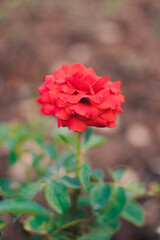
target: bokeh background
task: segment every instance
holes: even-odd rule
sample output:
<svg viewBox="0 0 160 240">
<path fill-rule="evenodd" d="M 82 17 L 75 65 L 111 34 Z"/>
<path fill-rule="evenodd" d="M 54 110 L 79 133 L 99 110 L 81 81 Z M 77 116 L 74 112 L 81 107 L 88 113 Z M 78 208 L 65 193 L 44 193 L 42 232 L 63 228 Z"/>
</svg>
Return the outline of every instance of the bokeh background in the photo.
<svg viewBox="0 0 160 240">
<path fill-rule="evenodd" d="M 89 153 L 89 159 L 94 167 L 104 168 L 127 167 L 127 180 L 139 178 L 147 185 L 160 181 L 160 60 L 160 1 L 142 0 L 45 0 L 0 0 L 0 7 L 0 119 L 0 123 L 21 121 L 28 119 L 40 118 L 39 107 L 35 102 L 38 93 L 37 88 L 44 80 L 45 75 L 51 73 L 63 64 L 69 64 L 75 62 L 81 62 L 88 67 L 93 67 L 97 73 L 102 76 L 110 75 L 112 81 L 121 80 L 123 93 L 127 101 L 123 106 L 125 112 L 119 116 L 116 129 L 95 129 L 96 132 L 107 137 L 108 141 L 106 145 Z M 160 224 L 160 200 L 149 198 L 143 202 L 146 213 L 146 223 L 145 227 L 138 229 L 124 222 L 122 229 L 113 239 L 118 240 L 133 240 L 137 239 L 154 240 L 160 239 L 156 229 Z M 3 169 L 5 158 L 3 151 L 0 152 L 0 176 L 7 174 L 7 169 Z"/>
</svg>

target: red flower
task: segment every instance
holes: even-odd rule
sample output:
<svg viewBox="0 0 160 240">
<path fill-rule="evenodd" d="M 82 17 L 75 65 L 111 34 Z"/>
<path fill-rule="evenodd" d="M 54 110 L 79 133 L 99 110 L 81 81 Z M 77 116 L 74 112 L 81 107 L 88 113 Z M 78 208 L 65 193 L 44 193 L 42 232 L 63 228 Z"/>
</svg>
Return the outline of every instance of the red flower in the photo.
<svg viewBox="0 0 160 240">
<path fill-rule="evenodd" d="M 105 127 L 113 127 L 117 125 L 115 123 L 116 119 L 116 115 L 124 111 L 121 109 L 120 104 L 124 102 L 124 98 L 121 94 L 120 87 L 121 82 L 119 81 L 113 83 L 109 81 L 109 77 L 100 77 L 96 75 L 92 68 L 87 69 L 85 66 L 79 63 L 75 63 L 70 65 L 63 65 L 59 70 L 54 71 L 52 75 L 47 75 L 45 82 L 39 89 L 40 94 L 40 98 L 37 99 L 37 103 L 42 105 L 41 109 L 41 113 L 47 115 L 52 115 L 57 117 L 58 127 L 67 127 L 72 130 L 80 132 L 84 131 L 88 126 Z"/>
</svg>

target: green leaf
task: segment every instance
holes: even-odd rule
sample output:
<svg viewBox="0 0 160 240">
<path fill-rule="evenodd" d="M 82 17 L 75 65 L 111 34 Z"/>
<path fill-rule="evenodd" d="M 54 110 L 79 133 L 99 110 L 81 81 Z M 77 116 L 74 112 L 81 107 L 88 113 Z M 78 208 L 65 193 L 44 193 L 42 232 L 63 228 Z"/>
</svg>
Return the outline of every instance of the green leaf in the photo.
<svg viewBox="0 0 160 240">
<path fill-rule="evenodd" d="M 91 233 L 89 234 L 84 235 L 78 238 L 78 240 L 109 240 L 111 237 L 111 233 L 109 228 L 105 225 L 93 225 L 91 229 Z"/>
<path fill-rule="evenodd" d="M 87 143 L 89 140 L 92 134 L 93 133 L 92 128 L 87 128 L 87 130 L 85 136 L 84 143 Z"/>
<path fill-rule="evenodd" d="M 79 188 L 80 187 L 80 183 L 78 178 L 72 178 L 67 176 L 63 176 L 60 180 L 62 184 L 64 184 L 66 187 L 71 188 Z"/>
<path fill-rule="evenodd" d="M 44 148 L 51 158 L 52 159 L 56 157 L 56 154 L 55 149 L 53 144 L 48 144 L 44 146 Z"/>
<path fill-rule="evenodd" d="M 102 217 L 103 221 L 113 220 L 114 219 L 118 217 L 123 209 L 125 204 L 126 200 L 125 192 L 123 188 L 118 186 L 111 186 L 111 191 L 109 199 L 107 204 L 102 211 Z"/>
<path fill-rule="evenodd" d="M 57 181 L 52 180 L 48 182 L 45 187 L 45 196 L 48 203 L 54 210 L 61 214 L 65 212 L 69 207 L 70 203 L 69 202 L 69 195 L 65 186 Z"/>
<path fill-rule="evenodd" d="M 91 177 L 97 179 L 98 180 L 102 180 L 104 177 L 104 173 L 100 170 L 92 170 L 91 175 Z"/>
<path fill-rule="evenodd" d="M 70 145 L 74 146 L 76 144 L 74 135 L 73 134 L 73 133 L 66 128 L 57 128 L 55 131 L 55 137 L 56 141 L 69 144 Z"/>
<path fill-rule="evenodd" d="M 1 231 L 4 227 L 8 225 L 9 224 L 1 220 L 0 221 L 0 229 Z"/>
<path fill-rule="evenodd" d="M 31 183 L 22 188 L 19 193 L 18 196 L 21 196 L 27 199 L 32 199 L 37 193 L 40 189 L 41 187 L 41 183 L 39 182 L 34 182 L 36 183 Z"/>
<path fill-rule="evenodd" d="M 72 239 L 64 235 L 60 234 L 60 235 L 54 237 L 53 240 L 70 240 Z"/>
<path fill-rule="evenodd" d="M 16 162 L 18 158 L 16 153 L 14 152 L 16 151 L 10 151 L 9 154 L 9 161 L 11 165 L 14 165 Z"/>
<path fill-rule="evenodd" d="M 102 208 L 107 204 L 110 194 L 110 186 L 108 184 L 104 183 L 96 183 L 94 187 L 91 190 L 89 196 L 91 205 L 93 208 L 93 209 L 97 210 Z"/>
<path fill-rule="evenodd" d="M 20 199 L 7 199 L 9 200 L 4 200 L 0 202 L 0 213 L 24 213 L 35 214 L 47 216 L 50 215 L 50 212 L 42 206 L 35 202 L 30 200 Z"/>
<path fill-rule="evenodd" d="M 130 222 L 131 222 L 136 225 L 139 226 L 143 225 L 144 221 L 144 217 L 142 208 L 135 202 L 130 200 L 129 199 L 126 203 L 126 204 L 121 214 L 121 216 Z"/>
<path fill-rule="evenodd" d="M 35 166 L 36 167 L 39 163 L 40 156 L 34 153 L 32 155 L 32 160 L 33 166 Z"/>
<path fill-rule="evenodd" d="M 91 175 L 91 171 L 90 166 L 86 163 L 85 163 L 81 166 L 80 173 L 80 181 L 82 185 L 86 186 L 88 183 L 90 179 Z"/>
<path fill-rule="evenodd" d="M 29 218 L 25 221 L 24 228 L 24 229 L 28 231 L 32 231 L 44 234 L 50 232 L 48 231 L 53 230 L 53 225 L 51 219 L 52 218 L 48 218 L 43 216 L 34 216 Z"/>
<path fill-rule="evenodd" d="M 116 181 L 120 181 L 123 176 L 125 172 L 125 169 L 121 168 L 122 169 L 113 170 L 115 171 L 109 170 L 109 174 L 111 175 L 115 182 Z"/>
<path fill-rule="evenodd" d="M 90 138 L 87 143 L 84 144 L 85 149 L 88 150 L 93 148 L 99 146 L 103 145 L 106 141 L 106 137 L 105 139 L 104 137 L 99 135 L 95 135 L 93 134 Z"/>
<path fill-rule="evenodd" d="M 16 193 L 15 192 L 11 187 L 12 182 L 11 179 L 2 179 L 0 182 L 0 188 L 2 192 L 3 195 L 7 197 L 12 196 Z"/>
</svg>

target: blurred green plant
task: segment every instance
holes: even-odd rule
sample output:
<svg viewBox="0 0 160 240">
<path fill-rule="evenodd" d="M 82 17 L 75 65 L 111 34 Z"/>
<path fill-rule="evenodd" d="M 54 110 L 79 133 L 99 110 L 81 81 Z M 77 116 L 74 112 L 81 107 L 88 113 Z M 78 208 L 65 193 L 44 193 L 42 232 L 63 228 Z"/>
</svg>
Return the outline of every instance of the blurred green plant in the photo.
<svg viewBox="0 0 160 240">
<path fill-rule="evenodd" d="M 100 169 L 92 170 L 89 163 L 84 157 L 86 152 L 94 147 L 103 145 L 106 141 L 104 137 L 95 135 L 89 127 L 82 139 L 78 138 L 75 141 L 75 134 L 65 128 L 56 129 L 53 133 L 51 126 L 52 122 L 34 121 L 29 121 L 24 123 L 4 124 L 0 126 L 0 145 L 8 149 L 9 162 L 12 166 L 17 161 L 22 161 L 24 152 L 28 152 L 32 157 L 32 163 L 29 169 L 36 173 L 33 178 L 31 175 L 23 181 L 15 185 L 15 180 L 7 179 L 1 179 L 0 184 L 0 194 L 6 199 L 0 202 L 0 214 L 11 214 L 15 223 L 18 219 L 22 224 L 23 230 L 29 233 L 29 239 L 46 239 L 50 240 L 54 239 L 65 240 L 75 239 L 80 240 L 104 240 L 109 239 L 117 232 L 120 227 L 121 217 L 137 226 L 141 226 L 144 222 L 144 215 L 141 206 L 137 203 L 136 199 L 146 194 L 144 186 L 137 181 L 127 183 L 125 186 L 121 184 L 121 180 L 125 174 L 125 169 L 107 170 L 112 180 L 111 182 L 105 182 L 104 178 L 104 174 Z M 45 199 L 48 204 L 47 208 L 36 202 L 40 192 L 43 192 Z M 81 161 L 77 164 L 79 153 L 77 150 L 80 143 L 82 147 L 81 156 Z M 3 229 L 8 223 L 0 220 L 0 230 L 3 235 Z M 21 216 L 23 214 L 29 214 L 25 221 Z"/>
</svg>

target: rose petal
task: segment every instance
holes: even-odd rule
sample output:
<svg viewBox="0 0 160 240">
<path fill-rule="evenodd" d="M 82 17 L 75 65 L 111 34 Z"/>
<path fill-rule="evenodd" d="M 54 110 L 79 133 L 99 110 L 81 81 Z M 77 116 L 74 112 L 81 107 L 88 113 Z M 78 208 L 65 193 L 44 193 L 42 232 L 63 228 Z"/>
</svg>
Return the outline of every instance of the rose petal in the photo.
<svg viewBox="0 0 160 240">
<path fill-rule="evenodd" d="M 85 130 L 88 126 L 87 124 L 81 121 L 74 117 L 73 117 L 68 121 L 67 125 L 70 130 L 75 130 L 73 131 L 81 132 Z"/>
<path fill-rule="evenodd" d="M 72 95 L 66 94 L 62 92 L 61 92 L 59 93 L 58 94 L 60 99 L 64 102 L 69 103 L 67 102 L 71 103 L 75 103 L 74 104 L 79 102 L 84 96 L 83 94 Z"/>
<path fill-rule="evenodd" d="M 107 125 L 107 127 L 112 128 L 116 126 L 116 123 L 114 122 L 108 122 Z"/>
<path fill-rule="evenodd" d="M 112 122 L 116 120 L 116 114 L 110 109 L 106 110 L 102 115 L 101 113 L 101 118 L 102 118 L 107 121 L 110 122 Z"/>
<path fill-rule="evenodd" d="M 40 110 L 42 114 L 49 115 L 55 115 L 58 110 L 58 108 L 51 104 L 46 103 L 44 104 L 43 104 Z"/>
<path fill-rule="evenodd" d="M 67 121 L 62 120 L 58 118 L 57 119 L 57 123 L 58 127 L 62 127 L 60 126 L 65 127 L 67 126 Z"/>
<path fill-rule="evenodd" d="M 92 85 L 93 90 L 96 92 L 97 92 L 101 89 L 104 88 L 104 84 L 106 84 L 109 80 L 110 78 L 107 76 L 108 77 L 100 78 Z"/>
<path fill-rule="evenodd" d="M 93 118 L 97 117 L 100 113 L 100 110 L 90 104 L 80 103 L 78 103 L 74 105 L 69 106 L 71 107 L 66 108 L 66 112 L 69 114 L 73 114 L 77 113 L 78 114 L 86 117 L 87 118 Z"/>
<path fill-rule="evenodd" d="M 88 125 L 89 126 L 104 127 L 108 126 L 107 125 L 107 122 L 103 119 L 99 117 L 96 118 L 91 120 L 87 120 L 86 122 Z"/>
<path fill-rule="evenodd" d="M 56 117 L 62 120 L 68 120 L 72 117 L 70 116 L 66 113 L 64 109 L 60 108 L 62 109 L 58 109 L 57 113 L 55 115 Z"/>
</svg>

